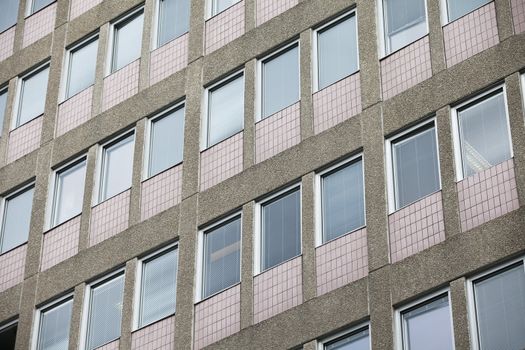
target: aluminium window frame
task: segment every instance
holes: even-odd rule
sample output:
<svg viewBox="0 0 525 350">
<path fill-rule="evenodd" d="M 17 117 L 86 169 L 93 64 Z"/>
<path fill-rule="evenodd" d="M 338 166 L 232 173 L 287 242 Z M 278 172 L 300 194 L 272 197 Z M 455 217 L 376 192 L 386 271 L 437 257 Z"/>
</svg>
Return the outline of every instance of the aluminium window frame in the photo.
<svg viewBox="0 0 525 350">
<path fill-rule="evenodd" d="M 371 337 L 370 326 L 370 322 L 369 321 L 357 324 L 351 327 L 339 332 L 333 334 L 327 337 L 325 337 L 320 340 L 316 340 L 316 350 L 324 350 L 326 344 L 341 339 L 352 336 L 367 329 L 369 333 L 368 337 L 369 339 L 369 349 L 372 349 Z"/>
</svg>

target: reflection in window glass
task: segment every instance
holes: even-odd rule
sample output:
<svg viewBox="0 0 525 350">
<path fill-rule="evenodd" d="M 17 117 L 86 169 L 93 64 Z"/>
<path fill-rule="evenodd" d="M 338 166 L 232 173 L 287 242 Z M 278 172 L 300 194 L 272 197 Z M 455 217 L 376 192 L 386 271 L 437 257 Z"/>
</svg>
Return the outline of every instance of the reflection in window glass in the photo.
<svg viewBox="0 0 525 350">
<path fill-rule="evenodd" d="M 26 123 L 31 120 L 38 117 L 44 113 L 49 71 L 49 66 L 48 66 L 26 77 L 21 79 L 21 87 L 19 100 L 18 113 L 16 123 L 16 127 Z"/>
<path fill-rule="evenodd" d="M 190 0 L 159 0 L 158 39 L 158 47 L 159 47 L 187 32 L 189 28 L 190 6 Z"/>
<path fill-rule="evenodd" d="M 2 133 L 3 128 L 3 124 L 5 117 L 6 108 L 7 104 L 7 88 L 6 90 L 0 91 L 0 138 Z"/>
<path fill-rule="evenodd" d="M 234 4 L 238 2 L 240 0 L 211 0 L 211 15 L 213 16 L 223 11 Z"/>
<path fill-rule="evenodd" d="M 493 0 L 447 0 L 448 12 L 449 21 L 453 21 L 467 14 L 484 5 L 488 3 Z"/>
<path fill-rule="evenodd" d="M 386 46 L 385 50 L 387 54 L 395 51 L 415 41 L 423 36 L 427 33 L 426 14 L 426 0 L 383 0 L 383 11 L 385 31 L 385 40 Z"/>
<path fill-rule="evenodd" d="M 142 35 L 143 23 L 143 11 L 140 11 L 139 13 L 114 25 L 113 52 L 112 63 L 111 68 L 111 72 L 115 72 L 139 58 L 141 54 Z"/>
<path fill-rule="evenodd" d="M 101 202 L 122 192 L 131 187 L 133 164 L 134 140 L 134 133 L 118 141 L 103 148 L 102 162 L 103 166 L 102 171 L 100 199 Z"/>
<path fill-rule="evenodd" d="M 82 160 L 81 162 L 65 169 L 56 174 L 56 183 L 53 210 L 52 226 L 55 226 L 81 213 L 82 209 L 86 168 L 86 161 Z"/>
<path fill-rule="evenodd" d="M 1 217 L 0 244 L 0 253 L 3 253 L 12 249 L 28 241 L 30 225 L 34 187 L 32 186 L 22 191 L 5 199 L 3 212 L 3 216 Z"/>
<path fill-rule="evenodd" d="M 32 0 L 31 3 L 30 14 L 32 14 L 42 9 L 48 5 L 56 1 L 57 0 Z"/>
<path fill-rule="evenodd" d="M 73 300 L 70 299 L 58 305 L 56 305 L 46 310 L 42 310 L 40 316 L 40 325 L 38 333 L 38 341 L 37 350 L 68 350 L 70 325 L 72 310 Z"/>
<path fill-rule="evenodd" d="M 92 85 L 93 85 L 95 77 L 96 60 L 98 45 L 98 38 L 97 38 L 69 52 L 69 68 L 66 87 L 66 99 L 72 96 Z"/>
<path fill-rule="evenodd" d="M 367 328 L 352 333 L 336 339 L 332 341 L 328 342 L 324 344 L 324 350 L 370 350 L 369 329 Z"/>
<path fill-rule="evenodd" d="M 2 11 L 0 11 L 0 33 L 6 30 L 11 27 L 17 23 L 17 19 L 19 6 L 19 0 L 2 0 Z"/>
</svg>

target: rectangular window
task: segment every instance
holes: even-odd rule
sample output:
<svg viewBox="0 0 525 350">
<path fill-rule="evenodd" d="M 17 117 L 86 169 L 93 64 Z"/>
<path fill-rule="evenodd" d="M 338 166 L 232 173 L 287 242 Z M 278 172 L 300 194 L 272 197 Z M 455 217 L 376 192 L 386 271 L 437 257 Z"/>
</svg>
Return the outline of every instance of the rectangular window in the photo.
<svg viewBox="0 0 525 350">
<path fill-rule="evenodd" d="M 20 190 L 13 194 L 7 196 L 3 201 L 2 205 L 3 209 L 2 210 L 0 237 L 0 255 L 27 242 L 29 234 L 34 190 L 34 185 L 31 185 Z"/>
<path fill-rule="evenodd" d="M 385 54 L 389 54 L 415 41 L 428 33 L 427 25 L 426 0 L 381 0 L 382 8 L 384 38 L 385 44 Z"/>
<path fill-rule="evenodd" d="M 448 21 L 451 22 L 463 16 L 492 1 L 493 0 L 446 0 L 446 7 L 448 15 Z"/>
<path fill-rule="evenodd" d="M 45 7 L 51 4 L 57 0 L 30 0 L 29 3 L 29 9 L 28 15 L 34 14 L 35 13 L 39 11 Z"/>
<path fill-rule="evenodd" d="M 18 127 L 38 117 L 44 113 L 49 71 L 49 65 L 46 65 L 20 79 L 19 90 L 19 98 L 17 111 L 14 128 Z"/>
<path fill-rule="evenodd" d="M 2 0 L 2 11 L 0 11 L 0 33 L 8 29 L 13 26 L 17 23 L 17 19 L 19 7 L 19 0 Z"/>
<path fill-rule="evenodd" d="M 2 136 L 3 126 L 4 121 L 6 112 L 8 91 L 7 89 L 3 89 L 5 90 L 0 90 L 0 137 Z"/>
<path fill-rule="evenodd" d="M 359 66 L 358 55 L 356 13 L 352 12 L 317 30 L 315 35 L 317 52 L 317 87 L 320 90 L 352 74 L 357 71 Z"/>
<path fill-rule="evenodd" d="M 211 4 L 210 5 L 210 13 L 211 13 L 210 17 L 214 16 L 225 10 L 230 7 L 236 3 L 240 1 L 241 0 L 210 0 Z"/>
<path fill-rule="evenodd" d="M 18 321 L 11 321 L 13 322 L 8 322 L 8 323 L 1 326 L 0 327 L 0 344 L 2 344 L 2 349 L 5 350 L 15 350 L 15 346 L 16 338 L 17 331 Z"/>
<path fill-rule="evenodd" d="M 82 209 L 86 168 L 86 158 L 83 159 L 56 171 L 54 182 L 54 192 L 51 219 L 51 227 L 56 226 L 81 213 Z"/>
<path fill-rule="evenodd" d="M 355 329 L 330 337 L 330 338 L 319 343 L 318 350 L 370 350 L 370 339 L 368 326 L 363 327 L 361 326 Z"/>
<path fill-rule="evenodd" d="M 98 36 L 87 39 L 88 40 L 68 50 L 67 55 L 67 70 L 65 88 L 65 100 L 71 97 L 94 84 L 98 45 Z"/>
<path fill-rule="evenodd" d="M 73 302 L 72 296 L 66 299 L 52 305 L 44 307 L 39 311 L 37 342 L 36 350 L 68 350 L 70 326 Z"/>
<path fill-rule="evenodd" d="M 112 26 L 113 30 L 113 39 L 112 43 L 113 47 L 112 52 L 111 69 L 110 74 L 120 69 L 141 57 L 141 53 L 143 24 L 144 11 L 141 8 L 140 10 L 117 22 Z"/>
<path fill-rule="evenodd" d="M 295 43 L 287 47 L 283 50 L 276 53 L 267 58 L 262 60 L 260 64 L 262 89 L 261 94 L 261 120 L 293 104 L 300 100 L 299 63 L 299 44 Z"/>
<path fill-rule="evenodd" d="M 158 0 L 158 22 L 157 45 L 159 47 L 176 38 L 186 33 L 189 29 L 190 7 L 190 0 Z"/>
</svg>

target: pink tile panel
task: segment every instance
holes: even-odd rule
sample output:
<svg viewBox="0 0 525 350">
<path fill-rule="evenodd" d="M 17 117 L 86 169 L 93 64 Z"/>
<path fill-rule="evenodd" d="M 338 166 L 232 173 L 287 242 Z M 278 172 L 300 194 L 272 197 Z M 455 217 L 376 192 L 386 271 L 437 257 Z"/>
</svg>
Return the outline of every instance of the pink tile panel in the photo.
<svg viewBox="0 0 525 350">
<path fill-rule="evenodd" d="M 300 141 L 300 103 L 298 102 L 262 120 L 256 124 L 256 163 L 261 162 L 299 143 Z"/>
<path fill-rule="evenodd" d="M 519 34 L 525 32 L 525 0 L 511 0 L 511 6 L 513 19 L 514 27 L 515 34 Z"/>
<path fill-rule="evenodd" d="M 22 48 L 24 48 L 53 32 L 55 24 L 55 21 L 57 4 L 56 1 L 54 4 L 50 5 L 26 18 L 24 27 Z"/>
<path fill-rule="evenodd" d="M 131 340 L 131 350 L 174 350 L 175 317 L 171 316 L 160 321 L 143 328 L 132 333 Z"/>
<path fill-rule="evenodd" d="M 317 287 L 317 295 L 321 295 L 343 286 L 368 275 L 368 262 L 367 239 L 366 228 L 344 235 L 321 246 L 316 249 L 316 265 Z"/>
<path fill-rule="evenodd" d="M 78 248 L 80 229 L 80 221 L 81 217 L 80 215 L 72 219 L 45 233 L 44 235 L 40 270 L 43 271 L 77 254 L 78 252 Z"/>
<path fill-rule="evenodd" d="M 431 77 L 432 73 L 431 68 L 430 48 L 428 35 L 406 47 L 386 57 L 380 62 L 381 70 L 381 82 L 383 98 L 385 100 L 390 98 L 406 90 Z"/>
<path fill-rule="evenodd" d="M 256 0 L 256 21 L 258 26 L 276 16 L 297 5 L 300 0 Z"/>
<path fill-rule="evenodd" d="M 239 173 L 243 170 L 243 132 L 239 132 L 233 136 L 203 151 L 200 156 L 200 164 L 201 168 L 200 175 L 200 190 L 203 191 Z"/>
<path fill-rule="evenodd" d="M 40 143 L 42 130 L 43 116 L 40 116 L 17 128 L 10 132 L 9 136 L 7 156 L 7 164 L 35 150 L 40 147 Z"/>
<path fill-rule="evenodd" d="M 262 273 L 254 277 L 254 323 L 260 322 L 276 315 L 302 303 L 303 296 L 302 285 L 302 258 L 299 256 Z"/>
<path fill-rule="evenodd" d="M 360 72 L 354 74 L 327 87 L 317 92 L 313 96 L 314 120 L 314 131 L 316 134 L 328 129 L 361 112 Z"/>
<path fill-rule="evenodd" d="M 499 40 L 497 26 L 495 4 L 492 2 L 450 23 L 443 28 L 445 51 L 447 66 L 448 68 L 468 58 L 493 46 L 498 44 Z"/>
<path fill-rule="evenodd" d="M 0 256 L 0 292 L 4 291 L 22 282 L 24 278 L 25 263 L 26 257 L 27 248 L 27 244 L 25 244 L 1 255 Z"/>
<path fill-rule="evenodd" d="M 9 29 L 1 33 L 0 34 L 0 61 L 1 61 L 9 57 L 13 54 L 15 32 L 16 26 L 14 26 Z"/>
<path fill-rule="evenodd" d="M 201 302 L 195 306 L 195 326 L 194 349 L 201 349 L 208 345 L 218 341 L 235 333 L 240 331 L 240 284 L 239 284 Z"/>
<path fill-rule="evenodd" d="M 182 177 L 183 165 L 180 164 L 152 177 L 141 184 L 141 220 L 145 220 L 181 202 L 182 188 Z"/>
<path fill-rule="evenodd" d="M 92 108 L 93 86 L 91 86 L 60 104 L 58 110 L 56 136 L 59 136 L 67 132 L 84 123 L 91 118 Z"/>
<path fill-rule="evenodd" d="M 130 194 L 131 190 L 127 190 L 103 202 L 92 209 L 90 227 L 89 242 L 89 246 L 92 246 L 105 240 L 113 236 L 126 229 L 127 229 L 129 222 Z"/>
<path fill-rule="evenodd" d="M 188 58 L 188 42 L 189 34 L 187 33 L 151 52 L 150 69 L 150 85 L 153 85 L 187 66 Z"/>
<path fill-rule="evenodd" d="M 101 346 L 95 349 L 98 350 L 119 350 L 119 339 L 118 339 L 111 342 Z"/>
<path fill-rule="evenodd" d="M 114 106 L 134 95 L 138 92 L 140 59 L 138 59 L 110 75 L 104 79 L 103 94 L 103 99 L 102 110 L 105 111 Z"/>
<path fill-rule="evenodd" d="M 518 196 L 515 175 L 513 158 L 506 161 L 467 178 L 457 183 L 457 187 L 459 202 L 461 227 L 462 231 L 466 231 L 519 208 Z"/>
<path fill-rule="evenodd" d="M 205 53 L 208 54 L 216 50 L 244 34 L 245 30 L 245 7 L 244 0 L 239 2 L 206 21 L 205 28 Z"/>
<path fill-rule="evenodd" d="M 395 212 L 389 216 L 389 229 L 391 261 L 394 263 L 428 248 L 445 240 L 445 234 L 443 214 L 442 197 L 441 190 Z"/>
<path fill-rule="evenodd" d="M 70 15 L 70 20 L 72 20 L 92 8 L 101 3 L 104 0 L 72 0 L 71 2 Z"/>
</svg>

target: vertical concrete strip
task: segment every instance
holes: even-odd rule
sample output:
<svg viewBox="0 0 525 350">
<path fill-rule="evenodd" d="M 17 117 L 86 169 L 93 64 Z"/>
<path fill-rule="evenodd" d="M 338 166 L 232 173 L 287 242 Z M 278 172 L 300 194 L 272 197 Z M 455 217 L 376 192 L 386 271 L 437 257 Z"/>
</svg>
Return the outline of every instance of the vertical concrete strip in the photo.
<svg viewBox="0 0 525 350">
<path fill-rule="evenodd" d="M 441 7 L 444 3 L 440 0 L 427 0 L 428 22 L 429 32 L 432 74 L 434 75 L 443 70 L 446 69 L 445 59 L 444 42 L 441 18 Z"/>
<path fill-rule="evenodd" d="M 509 0 L 495 0 L 496 12 L 497 23 L 500 42 L 504 41 L 510 37 L 514 34 L 513 19 L 511 5 Z"/>
<path fill-rule="evenodd" d="M 465 278 L 460 278 L 450 283 L 450 302 L 452 314 L 453 330 L 455 345 L 455 349 L 471 349 L 469 330 L 469 325 L 467 303 L 466 282 Z"/>
<path fill-rule="evenodd" d="M 119 345 L 120 349 L 126 350 L 131 348 L 131 334 L 133 325 L 134 301 L 134 290 L 137 262 L 137 258 L 126 262 L 125 273 L 125 280 L 123 296 L 122 308 L 121 331 L 121 335 Z"/>
<path fill-rule="evenodd" d="M 93 198 L 96 198 L 97 194 L 93 192 L 96 187 L 95 181 L 97 181 L 96 174 L 98 170 L 97 165 L 98 145 L 93 145 L 87 152 L 86 174 L 84 186 L 84 195 L 82 207 L 82 212 L 79 239 L 79 245 L 78 249 L 79 253 L 88 247 L 89 241 L 89 228 L 91 216 Z"/>
<path fill-rule="evenodd" d="M 300 120 L 301 140 L 304 140 L 313 135 L 313 111 L 312 88 L 312 73 L 311 69 L 312 49 L 312 37 L 311 30 L 308 29 L 300 34 L 300 90 L 300 110 L 301 116 Z"/>
<path fill-rule="evenodd" d="M 16 338 L 15 350 L 22 350 L 31 349 L 31 333 L 33 322 L 35 298 L 37 290 L 37 275 L 27 279 L 23 282 L 21 303 L 20 308 Z"/>
<path fill-rule="evenodd" d="M 92 115 L 97 115 L 101 112 L 102 108 L 102 95 L 104 80 L 106 73 L 106 65 L 108 52 L 109 30 L 111 24 L 107 23 L 100 27 L 99 32 L 99 38 L 97 54 L 97 58 L 95 76 L 94 86 L 93 90 Z"/>
<path fill-rule="evenodd" d="M 141 184 L 144 153 L 143 155 L 144 149 L 146 122 L 146 117 L 137 122 L 135 130 L 135 138 L 133 162 L 133 169 L 131 193 L 130 214 L 129 224 L 130 226 L 140 222 L 141 218 L 140 207 L 141 203 Z"/>
<path fill-rule="evenodd" d="M 80 340 L 82 325 L 83 311 L 86 283 L 81 283 L 75 287 L 74 291 L 74 295 L 72 313 L 70 326 L 69 339 L 69 343 L 68 350 L 77 350 L 80 346 Z"/>
<path fill-rule="evenodd" d="M 154 20 L 155 16 L 154 12 L 156 7 L 156 0 L 146 0 L 144 6 L 144 16 L 141 51 L 140 64 L 139 91 L 146 89 L 149 85 L 150 59 L 150 54 L 152 41 L 152 37 L 153 33 L 158 29 L 154 27 Z"/>
<path fill-rule="evenodd" d="M 191 0 L 189 40 L 188 64 L 196 60 L 203 55 L 204 44 L 205 10 L 206 5 L 206 1 L 198 0 Z"/>
<path fill-rule="evenodd" d="M 253 321 L 253 264 L 254 248 L 253 244 L 254 230 L 253 219 L 254 221 L 254 202 L 249 202 L 243 206 L 242 215 L 242 238 L 241 247 L 242 247 L 241 256 L 241 330 L 252 325 Z"/>
<path fill-rule="evenodd" d="M 369 276 L 369 299 L 370 321 L 370 327 L 371 349 L 394 349 L 393 332 L 393 311 L 391 297 L 391 280 L 392 276 L 390 266 L 388 266 L 372 272 Z"/>
<path fill-rule="evenodd" d="M 256 69 L 257 61 L 256 59 L 252 59 L 245 64 L 245 68 L 244 77 L 245 81 L 244 102 L 244 120 L 243 157 L 244 169 L 246 169 L 254 165 L 255 161 L 255 116 L 256 76 Z"/>
<path fill-rule="evenodd" d="M 301 209 L 302 248 L 303 288 L 303 301 L 305 302 L 316 297 L 316 292 L 317 288 L 316 281 L 315 242 L 315 221 L 314 223 L 315 212 L 314 183 L 315 177 L 315 173 L 309 173 L 302 177 L 301 196 L 302 194 Z"/>
</svg>

